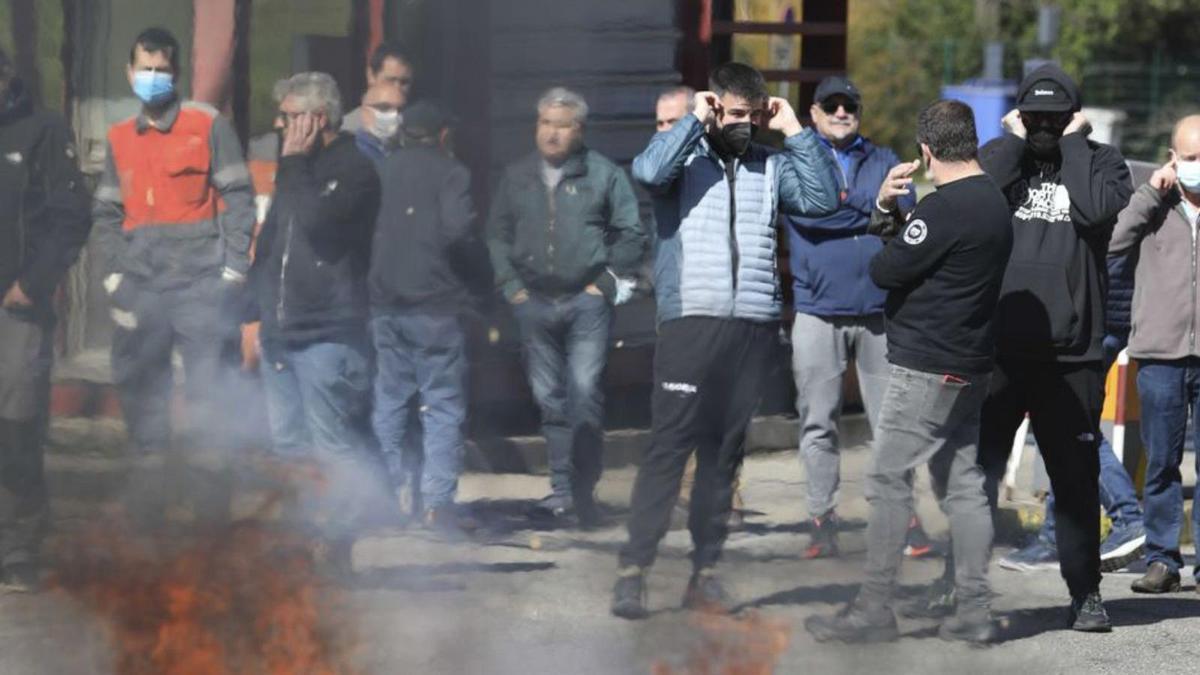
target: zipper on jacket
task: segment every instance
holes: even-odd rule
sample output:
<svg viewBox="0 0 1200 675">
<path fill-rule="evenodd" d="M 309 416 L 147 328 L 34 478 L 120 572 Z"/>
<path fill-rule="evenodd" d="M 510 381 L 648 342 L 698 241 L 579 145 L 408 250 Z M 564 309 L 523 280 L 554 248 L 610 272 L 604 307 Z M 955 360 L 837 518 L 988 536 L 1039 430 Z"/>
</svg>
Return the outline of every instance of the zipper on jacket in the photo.
<svg viewBox="0 0 1200 675">
<path fill-rule="evenodd" d="M 837 167 L 842 178 L 842 183 L 840 186 L 840 201 L 844 201 L 846 196 L 848 195 L 849 185 L 848 175 L 839 158 L 835 147 L 830 147 L 830 153 L 831 153 L 834 165 Z"/>
<path fill-rule="evenodd" d="M 284 249 L 281 262 L 279 298 L 277 302 L 276 313 L 276 317 L 279 328 L 282 328 L 285 316 L 286 280 L 286 272 L 289 261 L 292 241 L 294 218 L 289 216 Z"/>
<path fill-rule="evenodd" d="M 1195 230 L 1198 225 L 1194 222 L 1190 222 L 1191 219 L 1187 217 L 1186 209 L 1184 209 L 1185 219 L 1189 220 L 1189 234 L 1191 237 L 1191 297 L 1192 319 L 1189 325 L 1189 353 L 1195 353 L 1195 333 L 1197 290 L 1197 234 Z"/>
<path fill-rule="evenodd" d="M 552 187 L 546 186 L 547 203 L 549 216 L 548 227 L 547 258 L 547 268 L 549 273 L 553 275 L 554 269 L 554 237 L 557 211 L 556 198 L 557 193 L 566 176 L 561 176 L 557 184 Z"/>
<path fill-rule="evenodd" d="M 740 260 L 740 255 L 736 230 L 736 199 L 735 194 L 737 159 L 729 159 L 725 166 L 725 170 L 729 193 L 729 207 L 730 211 L 729 222 L 732 279 L 733 301 L 736 306 L 736 296 L 738 288 L 738 283 Z"/>
</svg>

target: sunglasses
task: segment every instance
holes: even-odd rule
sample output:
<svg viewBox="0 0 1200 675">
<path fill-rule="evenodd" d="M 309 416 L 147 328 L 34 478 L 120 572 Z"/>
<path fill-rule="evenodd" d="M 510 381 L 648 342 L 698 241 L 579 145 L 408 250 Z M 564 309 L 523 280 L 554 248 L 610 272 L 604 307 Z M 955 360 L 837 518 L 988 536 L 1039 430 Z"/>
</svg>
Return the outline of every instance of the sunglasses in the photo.
<svg viewBox="0 0 1200 675">
<path fill-rule="evenodd" d="M 853 101 L 844 101 L 828 100 L 821 103 L 819 107 L 826 114 L 832 115 L 836 113 L 840 106 L 846 113 L 852 115 L 857 114 L 859 110 L 859 105 Z"/>
</svg>

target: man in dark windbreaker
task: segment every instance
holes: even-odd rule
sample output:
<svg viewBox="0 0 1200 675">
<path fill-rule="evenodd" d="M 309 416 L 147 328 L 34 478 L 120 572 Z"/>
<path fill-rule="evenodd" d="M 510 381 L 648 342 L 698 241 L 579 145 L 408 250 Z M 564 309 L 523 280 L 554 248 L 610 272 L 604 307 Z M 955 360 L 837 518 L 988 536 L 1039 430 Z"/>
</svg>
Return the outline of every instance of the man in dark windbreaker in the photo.
<svg viewBox="0 0 1200 675">
<path fill-rule="evenodd" d="M 402 459 L 411 403 L 418 400 L 424 457 L 419 489 L 422 521 L 428 527 L 453 529 L 464 524 L 453 511 L 464 446 L 463 430 L 467 409 L 467 356 L 462 314 L 467 298 L 463 269 L 475 214 L 470 194 L 470 176 L 467 168 L 447 154 L 442 146 L 449 121 L 442 111 L 432 103 L 418 102 L 406 111 L 404 147 L 379 163 L 383 195 L 373 240 L 369 287 L 372 315 L 370 327 L 377 356 L 373 426 L 398 494 L 416 467 L 404 466 Z"/>
<path fill-rule="evenodd" d="M 1004 117 L 1005 134 L 982 147 L 981 165 L 1006 194 L 1011 208 L 1014 244 L 998 308 L 997 364 L 981 422 L 980 458 L 993 507 L 1015 433 L 1027 411 L 1055 494 L 1056 538 L 1061 570 L 1071 595 L 1068 626 L 1077 631 L 1104 632 L 1112 629 L 1099 593 L 1100 578 L 1099 425 L 1104 394 L 1103 343 L 1105 335 L 1106 253 L 1116 220 L 1132 195 L 1130 172 L 1117 148 L 1088 140 L 1089 124 L 1080 111 L 1080 93 L 1075 82 L 1056 65 L 1045 65 L 1027 75 L 1018 89 L 1017 108 Z M 942 584 L 935 584 L 925 609 L 948 605 Z"/>
<path fill-rule="evenodd" d="M 3 298 L 0 313 L 0 590 L 29 591 L 38 588 L 38 549 L 48 510 L 42 451 L 49 409 L 49 388 L 54 328 L 53 293 L 87 239 L 91 226 L 88 197 L 77 163 L 77 154 L 68 128 L 59 115 L 36 109 L 7 55 L 0 50 L 0 294 Z"/>
<path fill-rule="evenodd" d="M 278 82 L 273 93 L 279 105 L 275 126 L 283 134 L 275 196 L 257 242 L 250 280 L 261 325 L 262 373 L 271 435 L 276 453 L 285 459 L 316 463 L 334 483 L 371 460 L 367 431 L 371 373 L 367 325 L 367 273 L 372 230 L 379 203 L 379 178 L 370 160 L 357 149 L 352 134 L 338 132 L 342 107 L 335 80 L 325 73 L 306 72 Z M 326 535 L 348 545 L 347 528 L 355 524 L 358 495 L 335 485 L 312 500 Z M 348 556 L 348 546 L 336 552 Z M 360 480 L 354 490 L 365 489 Z"/>
</svg>

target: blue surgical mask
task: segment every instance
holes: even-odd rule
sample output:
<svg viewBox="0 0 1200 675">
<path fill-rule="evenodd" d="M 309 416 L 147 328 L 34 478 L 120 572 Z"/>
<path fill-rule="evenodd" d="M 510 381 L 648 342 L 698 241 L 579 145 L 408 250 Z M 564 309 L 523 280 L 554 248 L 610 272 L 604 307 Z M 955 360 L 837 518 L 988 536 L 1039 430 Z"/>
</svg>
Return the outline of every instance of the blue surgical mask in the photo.
<svg viewBox="0 0 1200 675">
<path fill-rule="evenodd" d="M 159 105 L 172 99 L 175 93 L 173 75 L 169 73 L 149 70 L 141 70 L 134 73 L 132 86 L 134 94 L 147 105 Z"/>
<path fill-rule="evenodd" d="M 1176 172 L 1179 183 L 1184 189 L 1191 193 L 1200 193 L 1200 160 L 1194 161 L 1177 161 L 1176 166 Z"/>
</svg>

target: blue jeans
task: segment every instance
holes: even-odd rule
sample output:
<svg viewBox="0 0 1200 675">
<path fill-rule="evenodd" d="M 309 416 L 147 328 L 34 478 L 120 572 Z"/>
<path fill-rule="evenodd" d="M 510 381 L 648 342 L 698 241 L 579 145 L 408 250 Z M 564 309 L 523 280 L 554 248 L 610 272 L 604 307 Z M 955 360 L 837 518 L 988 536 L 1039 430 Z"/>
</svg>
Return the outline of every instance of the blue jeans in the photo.
<svg viewBox="0 0 1200 675">
<path fill-rule="evenodd" d="M 1102 435 L 1099 447 L 1100 463 L 1099 493 L 1101 504 L 1110 518 L 1116 526 L 1127 527 L 1142 524 L 1144 515 L 1138 503 L 1135 486 L 1132 479 L 1121 462 L 1117 457 L 1108 439 Z M 1052 490 L 1046 499 L 1044 524 L 1039 533 L 1042 542 L 1053 547 L 1055 539 L 1054 496 Z M 1127 341 L 1126 337 L 1109 335 L 1104 338 L 1104 368 L 1106 373 Z"/>
<path fill-rule="evenodd" d="M 514 308 L 522 336 L 530 385 L 540 409 L 550 468 L 552 490 L 556 499 L 565 505 L 571 504 L 576 493 L 590 495 L 602 471 L 604 401 L 601 379 L 606 361 L 612 309 L 603 297 L 581 292 L 570 296 L 551 298 L 534 295 Z"/>
<path fill-rule="evenodd" d="M 303 457 L 313 454 L 325 459 L 352 458 L 367 454 L 366 421 L 370 392 L 370 362 L 366 346 L 329 342 L 322 342 L 294 348 L 283 347 L 266 350 L 260 368 L 262 375 L 272 438 L 276 453 L 284 456 Z"/>
<path fill-rule="evenodd" d="M 1147 563 L 1161 562 L 1177 572 L 1184 562 L 1178 548 L 1183 517 L 1181 466 L 1189 413 L 1195 421 L 1200 415 L 1200 358 L 1188 358 L 1172 361 L 1139 361 L 1137 385 L 1142 407 L 1142 433 L 1147 456 L 1146 481 L 1144 491 Z M 1200 510 L 1193 509 L 1192 533 L 1200 531 Z M 1200 425 L 1194 425 L 1195 445 L 1200 448 Z M 1200 453 L 1196 462 L 1200 466 Z"/>
<path fill-rule="evenodd" d="M 467 362 L 464 330 L 457 315 L 413 311 L 375 315 L 371 322 L 371 331 L 376 351 L 377 366 L 373 426 L 394 484 L 413 468 L 404 466 L 405 438 L 410 435 L 410 404 L 418 402 L 424 460 L 420 483 L 422 502 L 427 509 L 453 503 L 462 466 L 464 450 L 464 426 L 467 408 Z"/>
</svg>

